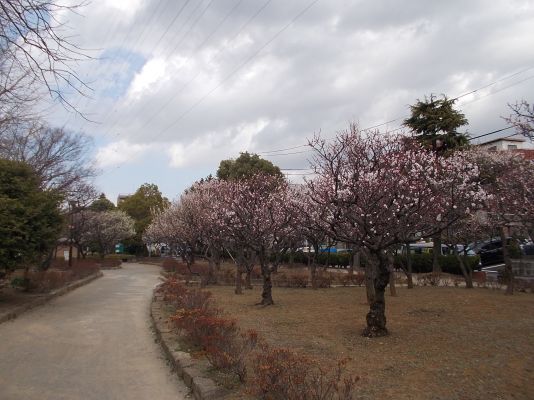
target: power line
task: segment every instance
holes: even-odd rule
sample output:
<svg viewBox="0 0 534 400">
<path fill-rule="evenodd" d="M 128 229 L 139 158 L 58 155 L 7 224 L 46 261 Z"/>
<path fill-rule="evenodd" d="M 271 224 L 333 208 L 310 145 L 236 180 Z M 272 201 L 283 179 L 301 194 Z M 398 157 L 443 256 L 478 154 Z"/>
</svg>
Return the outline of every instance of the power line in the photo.
<svg viewBox="0 0 534 400">
<path fill-rule="evenodd" d="M 515 127 L 516 126 L 511 126 L 507 127 L 483 134 L 476 136 L 468 138 L 469 141 L 479 138 L 483 137 L 496 133 L 508 130 Z M 514 134 L 510 136 L 512 136 L 516 134 L 515 132 Z M 509 135 L 508 137 L 510 137 Z"/>
<path fill-rule="evenodd" d="M 274 153 L 278 152 L 291 150 L 300 148 L 304 147 L 308 147 L 308 144 L 304 144 L 306 145 L 301 145 L 290 147 L 284 149 L 270 150 L 271 151 L 258 152 L 255 154 L 261 154 Z"/>
<path fill-rule="evenodd" d="M 492 86 L 500 82 L 510 79 L 514 77 L 530 70 L 534 69 L 534 66 L 532 66 L 498 79 L 490 83 L 460 95 L 451 100 L 455 100 L 477 92 L 484 89 Z M 507 89 L 523 82 L 530 79 L 534 78 L 534 76 L 531 76 L 507 86 L 478 99 L 473 100 L 473 101 L 465 104 L 469 104 L 473 102 L 497 93 Z M 282 152 L 308 146 L 307 144 L 300 145 L 286 148 L 260 152 L 256 154 L 264 154 Z M 362 129 L 362 131 L 366 131 L 380 127 L 386 125 L 404 118 L 405 117 L 398 117 L 379 124 L 378 124 Z M 392 130 L 388 131 L 388 133 L 395 132 L 405 128 L 401 126 Z M 468 140 L 476 139 L 472 138 Z"/>
<path fill-rule="evenodd" d="M 181 16 L 184 10 L 191 0 L 186 0 L 179 9 L 158 39 L 156 41 L 150 52 L 153 53 L 158 47 L 162 43 L 163 39 L 169 32 L 172 26 L 176 23 L 177 19 Z M 200 7 L 204 0 L 198 2 L 196 7 L 194 7 L 192 11 L 188 16 L 185 21 L 180 28 L 179 34 Z M 109 132 L 116 126 L 120 119 L 118 116 L 110 128 L 106 130 Z M 105 118 L 107 123 L 107 120 L 113 111 L 115 111 L 117 107 L 115 107 L 109 111 Z M 187 35 L 188 32 L 182 36 L 183 40 Z M 198 20 L 198 19 L 190 26 L 193 27 Z M 213 0 L 208 4 L 208 8 L 213 1 Z M 121 70 L 122 73 L 122 67 Z"/>
<path fill-rule="evenodd" d="M 534 69 L 534 66 L 532 66 L 512 74 L 499 79 L 481 87 L 476 89 L 460 95 L 452 99 L 453 101 L 477 92 L 484 89 L 492 86 L 502 81 L 507 80 L 511 78 L 521 74 L 532 69 Z"/>
<path fill-rule="evenodd" d="M 151 121 L 157 116 L 162 113 L 181 92 L 201 74 L 201 70 L 199 72 L 177 90 L 174 95 L 173 95 L 159 107 L 158 107 L 156 112 L 143 123 L 139 129 L 143 129 L 148 126 Z M 200 45 L 199 44 L 193 52 L 198 52 L 208 41 L 223 24 L 233 12 L 239 5 L 243 0 L 239 0 L 230 11 L 216 26 L 211 32 L 203 41 Z M 246 24 L 242 26 L 238 32 L 230 41 L 234 40 L 248 24 L 251 20 L 257 16 L 272 0 L 268 0 L 253 16 Z M 216 54 L 217 57 L 221 51 L 220 49 Z"/>
<path fill-rule="evenodd" d="M 236 68 L 229 73 L 222 81 L 204 95 L 178 116 L 178 118 L 160 132 L 160 135 L 166 132 L 177 125 L 181 120 L 213 93 L 218 89 L 251 61 L 263 50 L 281 35 L 286 30 L 299 18 L 311 8 L 315 4 L 320 0 L 313 0 L 290 21 L 263 45 Z"/>
</svg>

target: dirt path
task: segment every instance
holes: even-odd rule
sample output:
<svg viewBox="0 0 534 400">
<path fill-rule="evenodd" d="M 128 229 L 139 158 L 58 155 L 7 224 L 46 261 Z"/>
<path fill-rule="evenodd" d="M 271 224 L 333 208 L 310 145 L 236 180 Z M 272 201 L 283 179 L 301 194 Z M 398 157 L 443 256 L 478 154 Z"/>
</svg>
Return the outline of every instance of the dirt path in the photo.
<svg viewBox="0 0 534 400">
<path fill-rule="evenodd" d="M 106 271 L 104 277 L 23 315 L 13 321 L 0 325 L 0 399 L 78 400 L 139 399 L 177 400 L 187 398 L 187 388 L 170 372 L 150 330 L 148 311 L 153 287 L 158 283 L 158 267 L 138 264 L 126 264 L 122 270 Z"/>
</svg>

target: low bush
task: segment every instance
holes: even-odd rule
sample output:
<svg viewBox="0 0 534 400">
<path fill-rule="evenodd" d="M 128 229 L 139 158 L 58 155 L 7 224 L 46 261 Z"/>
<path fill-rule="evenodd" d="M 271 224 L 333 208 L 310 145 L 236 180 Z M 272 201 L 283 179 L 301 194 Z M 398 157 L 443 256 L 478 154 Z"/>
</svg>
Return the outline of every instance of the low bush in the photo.
<svg viewBox="0 0 534 400">
<path fill-rule="evenodd" d="M 247 376 L 246 358 L 256 345 L 258 338 L 256 331 L 249 331 L 245 333 L 241 333 L 235 320 L 221 317 L 220 310 L 214 307 L 211 301 L 211 293 L 200 289 L 188 289 L 175 278 L 168 278 L 158 289 L 158 293 L 162 293 L 166 302 L 176 307 L 176 314 L 172 316 L 171 320 L 176 328 L 182 331 L 186 338 L 191 344 L 204 350 L 208 360 L 215 368 L 220 369 L 235 375 L 243 382 Z"/>
<path fill-rule="evenodd" d="M 327 272 L 321 271 L 317 272 L 316 281 L 317 288 L 327 288 L 331 287 L 333 280 L 333 274 Z"/>
<path fill-rule="evenodd" d="M 205 318 L 202 322 L 205 326 L 206 335 L 202 339 L 202 345 L 206 352 L 206 356 L 208 360 L 215 368 L 229 372 L 235 375 L 241 382 L 245 382 L 247 375 L 247 369 L 246 360 L 248 356 L 254 349 L 258 341 L 258 336 L 256 331 L 250 330 L 245 333 L 241 333 L 234 320 L 219 318 Z"/>
<path fill-rule="evenodd" d="M 336 280 L 335 278 L 336 283 L 340 284 L 344 286 L 348 286 L 352 285 L 361 286 L 365 283 L 365 277 L 364 273 L 342 274 L 341 273 L 336 275 Z"/>
<path fill-rule="evenodd" d="M 291 350 L 282 348 L 270 349 L 265 345 L 254 359 L 255 368 L 253 377 L 250 382 L 248 388 L 249 393 L 261 399 L 278 400 L 299 400 L 303 399 L 340 400 L 349 400 L 354 398 L 356 384 L 360 378 L 344 376 L 344 370 L 345 360 L 338 362 L 337 366 L 332 370 L 322 366 L 318 361 L 298 354 Z"/>
<path fill-rule="evenodd" d="M 72 282 L 86 277 L 96 273 L 100 270 L 100 266 L 93 260 L 87 259 L 81 259 L 79 260 L 73 260 L 72 266 L 68 266 L 68 262 L 61 260 L 55 260 L 51 263 L 51 267 L 46 270 L 42 270 L 30 269 L 27 273 L 25 277 L 21 276 L 17 277 L 12 280 L 12 286 L 20 290 L 42 292 L 47 292 L 61 288 Z"/>
</svg>

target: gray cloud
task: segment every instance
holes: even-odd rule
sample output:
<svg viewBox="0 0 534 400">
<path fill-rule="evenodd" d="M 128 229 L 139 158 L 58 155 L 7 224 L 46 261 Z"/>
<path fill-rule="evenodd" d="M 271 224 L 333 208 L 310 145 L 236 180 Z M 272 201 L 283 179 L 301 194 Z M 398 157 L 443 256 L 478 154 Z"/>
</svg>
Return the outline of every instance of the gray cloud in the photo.
<svg viewBox="0 0 534 400">
<path fill-rule="evenodd" d="M 243 30 L 238 31 L 266 2 L 212 1 L 190 1 L 174 24 L 170 25 L 184 1 L 164 0 L 121 1 L 123 8 L 116 8 L 117 2 L 96 0 L 82 11 L 84 17 L 70 16 L 70 26 L 76 30 L 81 47 L 98 49 L 109 57 L 80 65 L 80 75 L 93 82 L 94 100 L 81 102 L 84 112 L 103 123 L 98 125 L 84 123 L 78 118 L 68 118 L 60 108 L 51 118 L 56 124 L 67 120 L 73 129 L 81 128 L 106 141 L 122 140 L 138 144 L 160 144 L 165 149 L 177 143 L 185 147 L 196 140 L 212 140 L 214 149 L 207 145 L 205 166 L 216 164 L 218 154 L 223 157 L 241 150 L 262 151 L 302 144 L 318 130 L 328 137 L 354 120 L 366 127 L 408 114 L 408 105 L 430 93 L 442 93 L 455 96 L 530 66 L 534 66 L 534 8 L 532 2 L 499 0 L 431 2 L 425 1 L 365 1 L 323 0 L 318 2 L 258 54 L 252 56 L 310 2 L 273 0 Z M 468 131 L 479 133 L 505 126 L 500 116 L 507 113 L 506 103 L 532 94 L 534 87 L 534 78 L 492 95 L 496 91 L 534 74 L 533 69 L 462 100 L 459 104 L 471 123 Z M 305 154 L 271 158 L 284 166 L 305 165 Z M 258 126 L 258 130 L 239 148 L 244 127 Z M 134 85 L 141 87 L 134 98 L 129 96 Z M 156 79 L 156 72 L 162 64 L 165 71 Z M 396 129 L 401 121 L 397 121 L 389 126 Z M 251 56 L 250 62 L 233 74 Z"/>
</svg>

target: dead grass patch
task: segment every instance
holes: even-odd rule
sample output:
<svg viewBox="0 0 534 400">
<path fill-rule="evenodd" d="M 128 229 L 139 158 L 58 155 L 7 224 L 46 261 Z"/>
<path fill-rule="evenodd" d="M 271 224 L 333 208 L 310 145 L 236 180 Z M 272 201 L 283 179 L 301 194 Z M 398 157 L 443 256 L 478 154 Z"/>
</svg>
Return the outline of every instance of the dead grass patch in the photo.
<svg viewBox="0 0 534 400">
<path fill-rule="evenodd" d="M 237 319 L 242 329 L 254 329 L 273 346 L 291 348 L 320 359 L 329 364 L 342 357 L 349 357 L 353 360 L 346 367 L 361 377 L 359 399 L 531 399 L 534 392 L 534 295 L 519 293 L 505 297 L 502 291 L 483 289 L 469 290 L 451 287 L 420 287 L 413 289 L 397 288 L 399 297 L 387 297 L 387 313 L 390 336 L 376 339 L 362 338 L 359 333 L 364 327 L 367 308 L 364 288 L 354 287 L 322 289 L 318 290 L 275 288 L 273 292 L 275 305 L 266 308 L 255 306 L 260 294 L 259 287 L 240 296 L 234 295 L 232 287 L 210 287 L 218 306 Z"/>
</svg>

